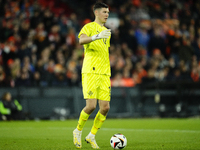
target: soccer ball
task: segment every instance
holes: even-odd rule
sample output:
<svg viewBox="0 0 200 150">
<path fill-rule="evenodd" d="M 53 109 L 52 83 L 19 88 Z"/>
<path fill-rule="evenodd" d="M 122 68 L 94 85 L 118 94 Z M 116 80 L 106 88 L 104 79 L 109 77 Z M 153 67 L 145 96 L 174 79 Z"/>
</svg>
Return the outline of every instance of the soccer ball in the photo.
<svg viewBox="0 0 200 150">
<path fill-rule="evenodd" d="M 115 134 L 111 137 L 110 142 L 110 144 L 112 148 L 117 149 L 121 149 L 125 148 L 127 144 L 127 140 L 125 136 L 121 134 Z"/>
</svg>

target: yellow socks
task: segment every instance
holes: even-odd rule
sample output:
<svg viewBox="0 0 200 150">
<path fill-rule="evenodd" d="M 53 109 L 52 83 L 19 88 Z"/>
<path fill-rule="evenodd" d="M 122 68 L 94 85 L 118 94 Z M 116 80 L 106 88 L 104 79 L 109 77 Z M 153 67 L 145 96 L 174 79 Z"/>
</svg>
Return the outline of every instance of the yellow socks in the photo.
<svg viewBox="0 0 200 150">
<path fill-rule="evenodd" d="M 77 129 L 80 131 L 82 131 L 83 128 L 90 115 L 90 114 L 85 113 L 83 109 L 80 114 L 79 121 L 78 122 Z"/>
<path fill-rule="evenodd" d="M 96 134 L 98 130 L 99 129 L 100 129 L 103 123 L 106 119 L 106 116 L 102 115 L 99 111 L 96 115 L 95 119 L 94 120 L 93 126 L 91 130 L 91 132 L 93 135 L 97 135 Z M 83 109 L 80 114 L 79 120 L 78 122 L 77 129 L 80 131 L 82 131 L 83 128 L 90 115 L 90 114 L 85 113 Z"/>
<path fill-rule="evenodd" d="M 100 129 L 103 123 L 106 119 L 106 116 L 103 115 L 99 112 L 98 112 L 94 120 L 94 122 L 93 126 L 91 130 L 91 133 L 95 135 L 97 133 L 98 129 Z"/>
</svg>

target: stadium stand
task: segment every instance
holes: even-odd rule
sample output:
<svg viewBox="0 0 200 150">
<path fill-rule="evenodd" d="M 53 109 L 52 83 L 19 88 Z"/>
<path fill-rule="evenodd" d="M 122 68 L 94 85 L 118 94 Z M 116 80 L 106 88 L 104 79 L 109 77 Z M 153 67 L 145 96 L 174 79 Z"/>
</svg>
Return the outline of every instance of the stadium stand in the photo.
<svg viewBox="0 0 200 150">
<path fill-rule="evenodd" d="M 110 7 L 110 17 L 119 20 L 119 26 L 112 30 L 112 37 L 110 51 L 110 57 L 112 73 L 111 79 L 113 87 L 133 87 L 139 84 L 166 81 L 180 81 L 199 82 L 200 74 L 200 0 L 165 0 L 161 1 L 155 0 L 148 1 L 148 0 L 109 0 L 105 1 Z M 92 9 L 93 1 L 91 0 L 86 3 L 80 0 L 66 1 L 68 0 L 17 0 L 1 0 L 0 3 L 0 66 L 0 87 L 7 87 L 34 86 L 80 86 L 81 78 L 81 66 L 84 55 L 82 46 L 78 44 L 77 34 L 85 23 L 93 20 Z"/>
</svg>

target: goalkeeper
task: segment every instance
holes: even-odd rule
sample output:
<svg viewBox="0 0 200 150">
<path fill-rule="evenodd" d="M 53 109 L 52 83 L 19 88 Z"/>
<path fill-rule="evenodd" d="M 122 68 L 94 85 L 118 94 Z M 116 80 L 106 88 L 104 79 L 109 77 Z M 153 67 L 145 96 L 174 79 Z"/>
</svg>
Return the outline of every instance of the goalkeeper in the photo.
<svg viewBox="0 0 200 150">
<path fill-rule="evenodd" d="M 77 148 L 81 148 L 82 146 L 81 140 L 82 130 L 91 113 L 96 109 L 97 101 L 99 104 L 99 110 L 95 117 L 93 125 L 90 133 L 86 136 L 85 141 L 91 144 L 91 147 L 95 149 L 100 149 L 95 140 L 95 136 L 97 132 L 101 127 L 103 123 L 106 119 L 107 114 L 110 108 L 110 102 L 111 90 L 110 77 L 111 73 L 110 69 L 109 52 L 110 43 L 111 31 L 104 26 L 108 18 L 109 14 L 109 10 L 107 5 L 101 2 L 97 2 L 94 6 L 93 10 L 95 15 L 95 19 L 94 22 L 89 23 L 84 26 L 81 30 L 78 36 L 80 44 L 84 45 L 84 52 L 85 56 L 83 61 L 82 74 L 82 83 L 84 99 L 86 99 L 86 106 L 82 110 L 78 122 L 77 128 L 73 132 L 73 138 L 74 144 Z"/>
</svg>

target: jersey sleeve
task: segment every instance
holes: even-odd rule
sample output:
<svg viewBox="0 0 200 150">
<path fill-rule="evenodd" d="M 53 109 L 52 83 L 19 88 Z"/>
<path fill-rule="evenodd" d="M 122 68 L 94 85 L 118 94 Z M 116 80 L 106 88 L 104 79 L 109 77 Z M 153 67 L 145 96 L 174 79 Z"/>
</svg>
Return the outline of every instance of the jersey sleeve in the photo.
<svg viewBox="0 0 200 150">
<path fill-rule="evenodd" d="M 78 36 L 79 39 L 81 35 L 82 34 L 86 34 L 89 38 L 91 35 L 91 28 L 89 24 L 86 24 L 81 30 Z"/>
</svg>

